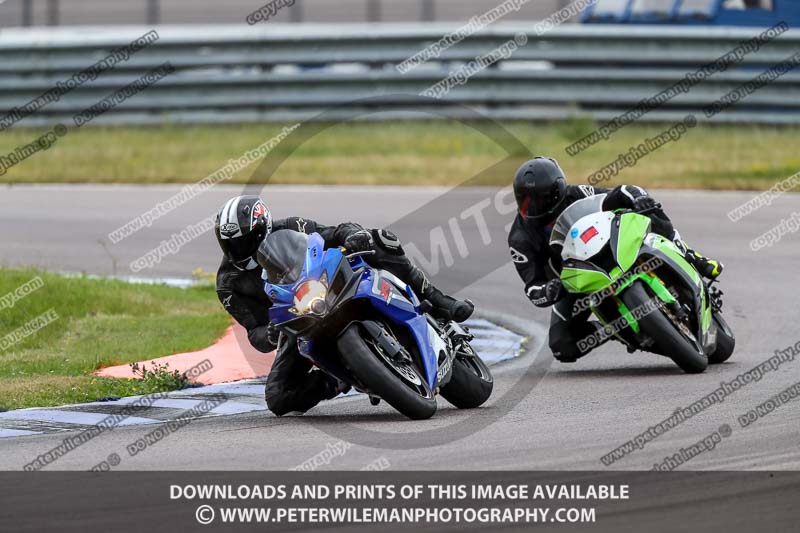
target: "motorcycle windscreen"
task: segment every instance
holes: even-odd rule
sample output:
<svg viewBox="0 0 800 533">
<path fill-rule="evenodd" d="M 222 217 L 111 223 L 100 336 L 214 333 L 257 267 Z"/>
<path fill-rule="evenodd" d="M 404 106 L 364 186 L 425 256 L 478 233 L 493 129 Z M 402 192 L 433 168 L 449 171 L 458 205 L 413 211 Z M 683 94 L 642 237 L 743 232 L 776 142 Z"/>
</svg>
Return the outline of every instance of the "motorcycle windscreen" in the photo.
<svg viewBox="0 0 800 533">
<path fill-rule="evenodd" d="M 305 262 L 308 243 L 308 238 L 306 234 L 287 229 L 275 231 L 269 235 L 261 247 L 261 253 L 265 256 L 267 279 L 271 284 L 283 285 L 295 283 L 302 273 Z"/>
<path fill-rule="evenodd" d="M 580 200 L 573 203 L 566 208 L 557 219 L 551 233 L 549 244 L 552 246 L 563 247 L 565 241 L 573 225 L 582 218 L 593 213 L 601 212 L 603 203 L 607 195 L 604 193 L 591 196 Z"/>
</svg>

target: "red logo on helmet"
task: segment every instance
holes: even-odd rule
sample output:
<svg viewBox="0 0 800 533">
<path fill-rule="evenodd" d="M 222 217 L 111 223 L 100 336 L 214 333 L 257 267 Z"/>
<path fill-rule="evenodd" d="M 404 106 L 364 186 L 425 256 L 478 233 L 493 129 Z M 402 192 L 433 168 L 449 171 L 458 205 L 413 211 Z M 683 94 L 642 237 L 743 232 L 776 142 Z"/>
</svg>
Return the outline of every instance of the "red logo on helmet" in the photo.
<svg viewBox="0 0 800 533">
<path fill-rule="evenodd" d="M 264 203 L 259 202 L 254 205 L 252 212 L 251 229 L 253 228 L 258 220 L 262 216 L 267 216 L 267 209 Z"/>
</svg>

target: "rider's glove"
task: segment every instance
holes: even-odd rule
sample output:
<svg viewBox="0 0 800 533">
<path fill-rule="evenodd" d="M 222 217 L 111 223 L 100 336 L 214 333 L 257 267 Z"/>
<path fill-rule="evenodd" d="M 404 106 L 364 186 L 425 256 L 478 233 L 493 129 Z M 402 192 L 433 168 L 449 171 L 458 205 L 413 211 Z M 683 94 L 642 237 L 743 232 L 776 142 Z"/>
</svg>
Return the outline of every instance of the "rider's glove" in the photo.
<svg viewBox="0 0 800 533">
<path fill-rule="evenodd" d="M 564 290 L 560 279 L 554 278 L 545 285 L 529 291 L 528 295 L 532 303 L 538 307 L 548 307 L 560 300 L 563 295 Z"/>
<path fill-rule="evenodd" d="M 652 197 L 648 196 L 640 196 L 635 198 L 633 202 L 633 211 L 640 212 L 652 209 L 658 204 Z"/>
<path fill-rule="evenodd" d="M 274 323 L 270 322 L 267 327 L 267 338 L 269 343 L 276 347 L 278 346 L 280 334 L 280 330 Z"/>
<path fill-rule="evenodd" d="M 547 297 L 550 302 L 554 304 L 560 300 L 564 293 L 563 285 L 560 279 L 554 278 L 548 282 L 545 288 L 545 292 Z"/>
<path fill-rule="evenodd" d="M 349 235 L 344 242 L 344 247 L 351 253 L 369 251 L 373 249 L 373 241 L 371 233 L 366 230 L 361 230 Z"/>
</svg>

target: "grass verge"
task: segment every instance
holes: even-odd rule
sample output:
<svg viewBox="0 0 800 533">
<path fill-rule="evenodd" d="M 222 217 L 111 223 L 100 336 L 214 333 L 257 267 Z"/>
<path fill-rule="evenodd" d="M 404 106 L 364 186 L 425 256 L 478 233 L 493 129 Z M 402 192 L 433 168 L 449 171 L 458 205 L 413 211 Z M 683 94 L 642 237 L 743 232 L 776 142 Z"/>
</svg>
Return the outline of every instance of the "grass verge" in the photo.
<svg viewBox="0 0 800 533">
<path fill-rule="evenodd" d="M 281 166 L 271 182 L 286 184 L 344 184 L 457 185 L 504 158 L 507 152 L 467 124 L 444 121 L 417 122 L 345 123 L 327 128 L 296 150 Z M 195 182 L 278 133 L 285 124 L 240 124 L 143 127 L 86 127 L 61 139 L 53 146 L 12 167 L 0 179 L 0 183 L 88 182 L 95 183 L 174 183 Z M 800 170 L 800 155 L 795 148 L 800 140 L 800 127 L 697 126 L 676 142 L 669 143 L 602 185 L 633 183 L 656 188 L 742 189 L 762 190 Z M 589 120 L 577 119 L 558 123 L 505 123 L 506 127 L 534 153 L 557 158 L 574 184 L 584 183 L 590 174 L 615 160 L 622 153 L 665 130 L 667 125 L 631 125 L 573 158 L 564 149 L 575 140 L 590 132 L 596 125 Z M 6 154 L 42 133 L 37 130 L 12 128 L 0 138 L 0 154 Z M 485 175 L 479 185 L 507 185 L 512 178 L 505 172 Z M 254 165 L 230 179 L 232 183 L 248 182 Z M 289 147 L 280 144 L 273 153 L 283 154 Z"/>
<path fill-rule="evenodd" d="M 115 379 L 92 376 L 91 372 L 102 367 L 138 361 L 207 347 L 223 334 L 229 324 L 229 320 L 210 285 L 184 289 L 153 285 L 134 285 L 119 281 L 80 277 L 72 278 L 26 269 L 0 269 L 0 296 L 8 294 L 37 277 L 44 283 L 35 283 L 38 288 L 10 306 L 8 297 L 0 301 L 0 339 L 8 339 L 8 335 L 51 310 L 53 320 L 41 321 L 26 332 L 32 333 L 17 342 L 0 340 L 0 409 L 4 410 L 35 406 L 48 406 L 91 401 L 111 396 L 126 396 L 170 390 L 186 384 L 178 379 L 169 379 L 167 373 L 149 375 L 143 380 Z"/>
</svg>

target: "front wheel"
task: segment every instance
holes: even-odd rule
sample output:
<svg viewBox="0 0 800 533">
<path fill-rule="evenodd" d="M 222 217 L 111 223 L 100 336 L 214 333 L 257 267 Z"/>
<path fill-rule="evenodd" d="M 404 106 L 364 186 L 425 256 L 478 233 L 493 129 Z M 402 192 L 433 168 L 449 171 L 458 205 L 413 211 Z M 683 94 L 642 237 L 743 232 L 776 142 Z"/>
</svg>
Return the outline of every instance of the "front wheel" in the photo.
<svg viewBox="0 0 800 533">
<path fill-rule="evenodd" d="M 451 379 L 441 390 L 441 395 L 449 402 L 456 407 L 462 409 L 476 408 L 486 402 L 492 393 L 493 387 L 493 377 L 487 365 L 472 349 L 469 345 L 465 345 L 464 351 L 469 350 L 467 354 L 458 354 L 454 360 Z"/>
<path fill-rule="evenodd" d="M 385 352 L 378 342 L 362 336 L 358 323 L 353 323 L 342 333 L 337 342 L 337 347 L 342 358 L 349 369 L 369 391 L 383 399 L 398 411 L 411 419 L 417 420 L 428 419 L 435 414 L 437 407 L 436 400 L 426 381 L 414 364 L 407 362 L 396 361 Z"/>
<path fill-rule="evenodd" d="M 700 351 L 688 336 L 692 332 L 684 331 L 687 326 L 675 324 L 664 313 L 663 308 L 659 307 L 638 319 L 640 330 L 654 341 L 658 348 L 658 352 L 668 356 L 686 373 L 701 373 L 707 368 L 708 360 L 704 352 Z M 632 311 L 638 308 L 645 308 L 650 305 L 654 298 L 646 290 L 644 284 L 640 281 L 635 281 L 622 295 L 622 299 L 627 307 Z"/>
</svg>

